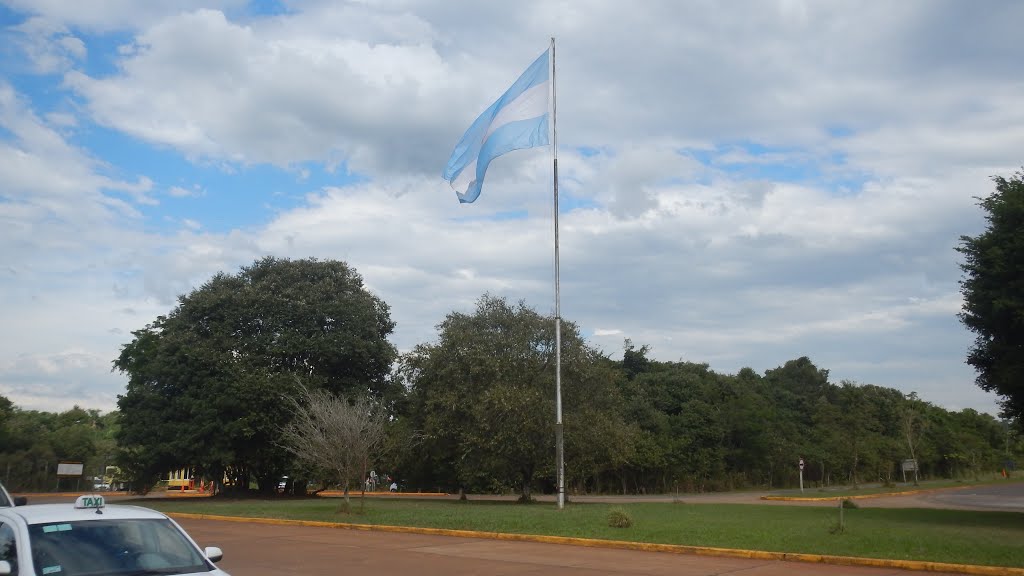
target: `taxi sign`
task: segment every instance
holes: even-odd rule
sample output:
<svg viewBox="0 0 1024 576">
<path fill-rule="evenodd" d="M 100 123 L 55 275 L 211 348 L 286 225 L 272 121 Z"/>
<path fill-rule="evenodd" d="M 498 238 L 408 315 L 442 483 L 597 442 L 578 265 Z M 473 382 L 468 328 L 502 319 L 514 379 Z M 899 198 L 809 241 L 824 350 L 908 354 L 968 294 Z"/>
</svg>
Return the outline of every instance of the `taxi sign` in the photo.
<svg viewBox="0 0 1024 576">
<path fill-rule="evenodd" d="M 105 507 L 105 501 L 103 495 L 82 495 L 77 498 L 75 502 L 75 509 L 99 509 Z"/>
</svg>

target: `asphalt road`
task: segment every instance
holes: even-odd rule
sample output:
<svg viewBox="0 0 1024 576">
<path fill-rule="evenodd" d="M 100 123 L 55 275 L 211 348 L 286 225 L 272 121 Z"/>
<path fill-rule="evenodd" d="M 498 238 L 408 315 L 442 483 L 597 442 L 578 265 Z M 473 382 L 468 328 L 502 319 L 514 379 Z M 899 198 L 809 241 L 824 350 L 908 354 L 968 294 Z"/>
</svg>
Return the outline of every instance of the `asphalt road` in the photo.
<svg viewBox="0 0 1024 576">
<path fill-rule="evenodd" d="M 207 520 L 181 519 L 181 523 L 201 546 L 220 546 L 226 555 L 220 566 L 235 576 L 273 576 L 357 573 L 378 576 L 504 574 L 591 576 L 740 574 L 752 576 L 853 575 L 881 575 L 915 574 L 901 570 L 637 551 L 590 548 L 566 545 L 295 526 L 280 526 Z M 924 507 L 1024 512 L 1024 482 L 859 500 L 862 507 Z M 682 495 L 685 502 L 720 502 L 789 505 L 835 505 L 829 502 L 772 502 L 760 500 L 760 493 Z M 675 496 L 643 496 L 639 497 L 579 497 L 576 501 L 671 501 Z M 32 503 L 73 501 L 73 496 L 29 495 Z M 113 496 L 111 502 L 124 498 Z"/>
<path fill-rule="evenodd" d="M 958 488 L 915 494 L 862 499 L 857 502 L 861 507 L 970 509 L 988 511 L 1024 512 L 1024 481 L 1005 484 Z M 606 502 L 617 503 L 640 502 L 670 502 L 677 498 L 689 503 L 730 503 L 798 506 L 835 506 L 835 500 L 826 500 L 814 502 L 772 501 L 759 499 L 767 492 L 725 492 L 698 494 L 629 496 L 575 496 L 570 499 L 579 502 Z M 30 503 L 74 502 L 74 497 L 67 494 L 28 494 Z M 139 496 L 127 496 L 122 493 L 114 493 L 107 496 L 108 501 L 114 503 L 120 500 L 135 499 Z M 471 496 L 471 499 L 515 500 L 516 496 Z M 554 502 L 554 497 L 549 495 L 536 496 L 537 500 Z M 808 491 L 803 495 L 812 497 L 823 495 L 814 491 Z M 441 497 L 433 496 L 429 498 L 457 499 L 456 495 Z M 151 493 L 149 497 L 165 497 L 162 493 Z M 415 498 L 410 494 L 402 494 L 398 498 Z M 793 492 L 792 496 L 800 496 L 800 492 Z M 386 499 L 393 496 L 379 496 Z"/>
<path fill-rule="evenodd" d="M 749 576 L 831 576 L 844 575 L 859 576 L 912 575 L 917 573 L 894 569 L 854 567 L 817 564 L 580 547 L 579 546 L 426 535 L 379 532 L 313 527 L 264 525 L 207 520 L 180 519 L 180 523 L 201 546 L 220 546 L 225 555 L 219 566 L 234 576 L 271 576 L 356 574 L 372 576 L 467 576 L 471 575 L 586 576 L 670 575 L 675 576 L 696 576 L 730 574 Z"/>
<path fill-rule="evenodd" d="M 1019 483 L 964 488 L 953 490 L 929 493 L 920 495 L 920 500 L 936 507 L 946 508 L 1024 512 L 1024 483 Z"/>
</svg>

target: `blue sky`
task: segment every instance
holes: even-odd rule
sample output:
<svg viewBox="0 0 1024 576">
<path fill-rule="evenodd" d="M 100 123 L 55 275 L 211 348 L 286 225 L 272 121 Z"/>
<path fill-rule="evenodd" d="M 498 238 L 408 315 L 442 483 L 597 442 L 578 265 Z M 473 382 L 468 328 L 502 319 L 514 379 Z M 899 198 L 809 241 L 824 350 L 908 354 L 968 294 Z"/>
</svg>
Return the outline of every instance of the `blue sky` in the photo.
<svg viewBox="0 0 1024 576">
<path fill-rule="evenodd" d="M 760 373 L 805 355 L 834 378 L 893 387 L 952 409 L 998 410 L 997 398 L 978 389 L 963 359 L 972 337 L 959 323 L 957 239 L 984 226 L 973 197 L 991 193 L 991 176 L 1016 171 L 1024 141 L 1024 89 L 1016 79 L 1023 50 L 1012 34 L 975 35 L 1023 19 L 1024 7 L 1014 2 L 990 2 L 985 10 L 966 10 L 961 2 L 748 2 L 721 4 L 651 0 L 625 11 L 615 2 L 482 4 L 427 0 L 374 2 L 186 0 L 158 3 L 43 0 L 0 0 L 0 291 L 0 393 L 26 409 L 112 408 L 126 381 L 109 366 L 132 332 L 171 310 L 175 299 L 219 271 L 232 272 L 266 255 L 343 259 L 392 307 L 396 344 L 403 352 L 436 336 L 434 328 L 450 311 L 468 311 L 484 292 L 523 300 L 545 314 L 552 310 L 551 151 L 539 148 L 509 154 L 492 163 L 480 200 L 461 206 L 440 175 L 452 147 L 474 118 L 508 87 L 554 36 L 558 39 L 558 82 L 562 312 L 596 346 L 616 358 L 626 337 L 659 359 L 704 362 L 728 374 L 749 366 Z"/>
</svg>

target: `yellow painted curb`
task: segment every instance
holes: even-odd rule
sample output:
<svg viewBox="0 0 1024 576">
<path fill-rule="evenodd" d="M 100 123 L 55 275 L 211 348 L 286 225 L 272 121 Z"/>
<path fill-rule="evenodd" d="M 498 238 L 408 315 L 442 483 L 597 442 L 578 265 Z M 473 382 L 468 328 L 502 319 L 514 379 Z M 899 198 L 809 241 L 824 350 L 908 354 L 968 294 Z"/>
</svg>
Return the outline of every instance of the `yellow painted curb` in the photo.
<svg viewBox="0 0 1024 576">
<path fill-rule="evenodd" d="M 767 495 L 759 497 L 761 500 L 780 501 L 832 501 L 840 499 L 867 499 L 885 497 L 902 496 L 953 490 L 958 490 L 988 486 L 990 485 L 969 485 L 965 486 L 956 486 L 913 490 L 907 491 L 857 495 L 839 496 L 806 497 L 802 496 L 775 496 Z"/>
<path fill-rule="evenodd" d="M 301 526 L 356 530 L 433 535 L 547 543 L 618 549 L 768 560 L 794 561 L 835 565 L 864 566 L 934 572 L 952 572 L 982 576 L 1024 576 L 1024 568 L 958 564 L 937 562 L 887 559 L 763 551 L 710 547 L 632 542 L 596 539 L 445 529 L 361 524 L 267 518 L 238 517 L 187 513 L 168 513 L 170 517 L 181 518 L 253 523 L 288 526 Z"/>
</svg>

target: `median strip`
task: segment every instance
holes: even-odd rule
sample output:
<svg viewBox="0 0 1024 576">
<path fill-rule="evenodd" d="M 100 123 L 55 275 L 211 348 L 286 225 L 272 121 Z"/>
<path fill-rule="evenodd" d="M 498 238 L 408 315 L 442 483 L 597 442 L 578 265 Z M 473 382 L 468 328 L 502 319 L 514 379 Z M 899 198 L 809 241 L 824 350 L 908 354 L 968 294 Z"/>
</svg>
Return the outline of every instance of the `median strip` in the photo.
<svg viewBox="0 0 1024 576">
<path fill-rule="evenodd" d="M 951 572 L 981 576 L 1024 576 L 1024 568 L 959 564 L 923 561 L 883 559 L 829 555 L 749 550 L 726 548 L 633 542 L 597 539 L 446 529 L 297 520 L 227 516 L 186 513 L 167 513 L 175 518 L 255 523 L 272 525 L 317 527 L 354 530 L 418 534 L 515 541 L 533 542 L 631 550 L 782 561 L 792 561 L 839 565 L 890 568 L 932 572 Z"/>
</svg>

